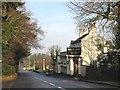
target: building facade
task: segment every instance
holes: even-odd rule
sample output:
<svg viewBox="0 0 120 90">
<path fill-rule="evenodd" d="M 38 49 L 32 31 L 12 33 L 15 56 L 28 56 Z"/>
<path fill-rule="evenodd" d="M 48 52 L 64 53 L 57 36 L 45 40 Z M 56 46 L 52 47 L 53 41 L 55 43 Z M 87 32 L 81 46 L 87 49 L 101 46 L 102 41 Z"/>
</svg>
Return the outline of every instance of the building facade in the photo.
<svg viewBox="0 0 120 90">
<path fill-rule="evenodd" d="M 73 41 L 71 41 L 70 45 L 65 52 L 60 52 L 60 53 L 57 57 L 55 61 L 54 59 L 54 71 L 57 73 L 63 73 L 65 74 L 79 76 L 77 75 L 85 76 L 85 71 L 86 73 L 85 69 L 87 67 L 82 65 L 81 49 L 81 39 L 85 37 L 85 36 L 88 34 L 84 35 L 81 37 L 80 37 L 77 39 Z"/>
<path fill-rule="evenodd" d="M 83 38 L 81 40 L 81 53 L 82 61 L 82 65 L 85 65 L 90 66 L 90 64 L 96 62 L 97 63 L 98 58 L 97 58 L 100 53 L 107 53 L 109 48 L 109 45 L 106 43 L 111 41 L 110 40 L 106 40 L 106 39 L 97 34 L 97 29 L 95 25 L 93 25 L 88 32 L 86 32 L 87 35 Z M 80 36 L 86 35 L 85 34 L 85 30 L 84 29 L 80 29 Z"/>
<path fill-rule="evenodd" d="M 89 66 L 90 66 L 91 62 L 95 62 L 97 61 L 97 57 L 103 50 L 103 52 L 107 52 L 107 47 L 106 49 L 105 44 L 107 41 L 105 39 L 98 35 L 96 30 L 97 30 L 96 26 L 94 24 L 89 31 L 85 32 L 85 30 L 84 29 L 80 29 L 80 36 L 79 38 L 75 40 L 70 42 L 70 45 L 65 52 L 61 52 L 57 57 L 57 59 L 55 63 L 56 73 L 62 73 L 70 75 L 77 75 L 75 76 L 79 75 L 84 77 L 86 74 L 86 67 Z M 100 49 L 98 44 L 103 45 L 105 46 L 101 48 Z"/>
</svg>

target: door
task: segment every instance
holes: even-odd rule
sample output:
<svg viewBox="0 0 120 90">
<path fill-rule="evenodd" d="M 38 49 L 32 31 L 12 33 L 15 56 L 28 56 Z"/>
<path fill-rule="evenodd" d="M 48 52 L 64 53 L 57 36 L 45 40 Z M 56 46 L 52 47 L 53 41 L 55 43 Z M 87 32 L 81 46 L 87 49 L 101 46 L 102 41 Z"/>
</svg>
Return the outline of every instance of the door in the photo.
<svg viewBox="0 0 120 90">
<path fill-rule="evenodd" d="M 77 76 L 78 74 L 78 58 L 74 58 L 74 75 Z"/>
</svg>

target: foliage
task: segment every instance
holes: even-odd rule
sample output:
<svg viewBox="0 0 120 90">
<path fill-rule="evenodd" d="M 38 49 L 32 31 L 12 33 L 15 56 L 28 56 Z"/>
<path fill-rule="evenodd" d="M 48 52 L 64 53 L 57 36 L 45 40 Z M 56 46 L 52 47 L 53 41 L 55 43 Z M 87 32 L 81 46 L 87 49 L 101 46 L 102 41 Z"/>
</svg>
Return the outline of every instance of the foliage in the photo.
<svg viewBox="0 0 120 90">
<path fill-rule="evenodd" d="M 31 67 L 34 66 L 35 62 L 35 59 L 31 58 L 30 59 L 30 65 Z"/>
<path fill-rule="evenodd" d="M 118 74 L 119 70 L 119 58 L 120 56 L 116 54 L 118 53 L 116 52 L 109 52 L 108 55 L 106 55 L 102 54 L 98 55 L 99 59 L 99 65 L 97 68 L 96 65 L 89 65 L 91 66 L 87 67 L 87 71 L 86 78 L 90 79 L 101 80 L 110 80 L 108 81 L 113 80 L 117 81 L 118 80 L 119 72 Z"/>
<path fill-rule="evenodd" d="M 49 47 L 48 51 L 50 54 L 52 59 L 56 58 L 56 56 L 60 53 L 61 49 L 60 46 L 56 45 L 52 45 L 54 46 Z"/>
<path fill-rule="evenodd" d="M 108 58 L 107 59 L 109 64 L 111 64 L 111 65 L 110 69 L 114 70 L 119 71 L 119 61 L 120 55 L 120 51 L 113 51 L 108 53 Z"/>
<path fill-rule="evenodd" d="M 5 63 L 2 63 L 2 75 L 11 75 L 16 73 L 16 71 L 15 66 L 12 66 Z"/>
<path fill-rule="evenodd" d="M 119 75 L 118 71 L 119 73 L 119 64 L 120 52 L 118 51 L 110 51 L 112 52 L 108 52 L 107 54 L 102 54 L 102 53 L 98 55 L 99 67 L 100 68 L 93 67 L 93 69 L 96 68 L 96 72 L 98 75 L 96 76 L 101 76 L 98 78 L 101 78 L 105 80 L 106 79 L 113 80 L 111 79 L 116 80 L 117 80 Z"/>
<path fill-rule="evenodd" d="M 96 42 L 97 49 L 99 52 L 100 50 L 102 54 L 104 51 L 104 46 L 105 48 L 104 42 L 103 42 L 99 39 L 97 39 Z"/>
<path fill-rule="evenodd" d="M 42 70 L 43 66 L 43 57 L 45 60 L 46 69 L 47 67 L 50 68 L 51 68 L 51 63 L 52 65 L 51 57 L 47 54 L 40 53 L 36 54 L 30 55 L 30 60 L 32 61 L 31 65 L 32 67 L 32 63 L 35 63 L 35 69 L 37 69 Z"/>
<path fill-rule="evenodd" d="M 77 20 L 77 24 L 79 28 L 82 28 L 89 29 L 95 22 L 97 26 L 98 25 L 99 29 L 99 33 L 100 31 L 102 35 L 105 34 L 108 38 L 108 33 L 110 33 L 109 38 L 113 37 L 112 38 L 112 39 L 114 42 L 114 43 L 119 50 L 120 46 L 120 34 L 119 36 L 120 32 L 120 2 L 69 2 L 71 3 L 67 3 L 67 5 L 70 9 L 72 13 L 73 12 L 75 16 L 74 18 Z"/>
<path fill-rule="evenodd" d="M 38 48 L 40 48 L 40 46 L 38 42 L 37 42 L 38 40 L 37 35 L 40 34 L 42 38 L 44 32 L 42 31 L 40 27 L 38 27 L 37 22 L 35 19 L 30 18 L 31 15 L 30 12 L 27 12 L 24 6 L 25 3 L 23 2 L 3 2 L 2 5 L 2 37 L 2 50 L 3 58 L 3 62 L 5 62 L 9 64 L 16 65 L 18 66 L 20 59 L 26 56 L 30 55 L 30 51 L 31 47 Z"/>
<path fill-rule="evenodd" d="M 44 73 L 51 72 L 49 71 L 51 70 L 47 69 L 43 71 Z"/>
</svg>

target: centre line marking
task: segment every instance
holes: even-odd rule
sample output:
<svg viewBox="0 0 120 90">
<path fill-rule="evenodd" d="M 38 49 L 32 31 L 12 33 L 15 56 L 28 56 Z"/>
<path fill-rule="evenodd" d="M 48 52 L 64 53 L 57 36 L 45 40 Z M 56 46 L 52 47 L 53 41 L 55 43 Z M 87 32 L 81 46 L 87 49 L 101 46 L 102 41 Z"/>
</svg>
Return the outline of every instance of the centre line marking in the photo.
<svg viewBox="0 0 120 90">
<path fill-rule="evenodd" d="M 51 83 L 49 83 L 50 85 L 55 86 L 55 84 Z"/>
<path fill-rule="evenodd" d="M 48 83 L 47 81 L 43 81 L 43 82 Z"/>
<path fill-rule="evenodd" d="M 43 82 L 43 79 L 39 79 L 42 80 Z"/>
<path fill-rule="evenodd" d="M 35 77 L 33 78 L 37 79 L 39 78 Z"/>
<path fill-rule="evenodd" d="M 59 87 L 57 88 L 61 88 L 63 87 Z"/>
<path fill-rule="evenodd" d="M 67 90 L 59 86 L 58 88 L 63 90 Z"/>
</svg>

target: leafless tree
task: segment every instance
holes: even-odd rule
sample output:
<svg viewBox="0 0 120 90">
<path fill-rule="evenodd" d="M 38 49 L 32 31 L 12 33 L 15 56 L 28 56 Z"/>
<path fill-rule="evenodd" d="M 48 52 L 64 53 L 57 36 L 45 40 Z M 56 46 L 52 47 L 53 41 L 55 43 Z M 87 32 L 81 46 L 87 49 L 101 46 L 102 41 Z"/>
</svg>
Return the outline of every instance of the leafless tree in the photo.
<svg viewBox="0 0 120 90">
<path fill-rule="evenodd" d="M 56 45 L 52 45 L 54 46 L 49 47 L 48 51 L 52 58 L 54 58 L 54 56 L 56 56 L 60 53 L 61 49 L 60 46 Z"/>
<path fill-rule="evenodd" d="M 88 30 L 93 24 L 96 24 L 99 28 L 99 32 L 101 31 L 103 36 L 103 34 L 106 34 L 108 36 L 108 32 L 109 33 L 112 35 L 108 37 L 111 38 L 112 38 L 112 39 L 115 43 L 117 47 L 115 48 L 120 48 L 120 1 L 118 2 L 71 2 L 67 3 L 68 8 L 69 6 L 71 13 L 72 11 L 74 15 L 77 22 L 77 26 L 80 28 L 84 28 Z"/>
</svg>

